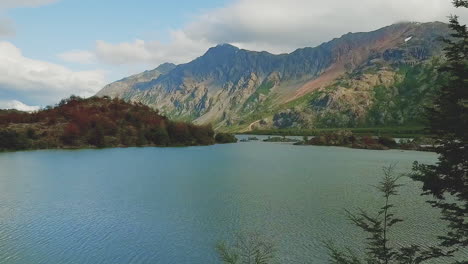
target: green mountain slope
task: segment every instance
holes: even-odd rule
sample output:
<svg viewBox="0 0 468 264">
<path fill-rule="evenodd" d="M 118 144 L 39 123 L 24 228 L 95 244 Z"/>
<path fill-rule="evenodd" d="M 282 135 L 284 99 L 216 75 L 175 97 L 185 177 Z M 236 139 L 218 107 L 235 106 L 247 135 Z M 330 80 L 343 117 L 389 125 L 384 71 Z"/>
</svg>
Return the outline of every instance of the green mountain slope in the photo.
<svg viewBox="0 0 468 264">
<path fill-rule="evenodd" d="M 441 56 L 443 45 L 439 38 L 447 36 L 449 32 L 446 24 L 435 22 L 431 23 L 399 23 L 368 33 L 350 33 L 314 48 L 299 49 L 289 54 L 274 55 L 266 52 L 256 52 L 239 49 L 228 44 L 219 45 L 210 49 L 202 56 L 189 63 L 171 67 L 165 72 L 155 69 L 156 73 L 144 78 L 145 73 L 127 78 L 107 86 L 97 94 L 141 102 L 159 110 L 170 117 L 182 120 L 189 120 L 199 124 L 212 123 L 219 129 L 244 131 L 259 128 L 355 127 L 362 126 L 400 125 L 422 122 L 422 107 L 430 102 L 435 80 L 435 69 L 439 63 L 436 58 Z"/>
</svg>

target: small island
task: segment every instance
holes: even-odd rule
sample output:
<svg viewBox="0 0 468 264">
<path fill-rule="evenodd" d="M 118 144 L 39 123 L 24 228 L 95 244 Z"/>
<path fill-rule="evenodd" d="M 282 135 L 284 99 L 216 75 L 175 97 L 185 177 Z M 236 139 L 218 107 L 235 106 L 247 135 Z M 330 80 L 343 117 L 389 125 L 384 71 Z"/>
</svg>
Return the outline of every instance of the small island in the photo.
<svg viewBox="0 0 468 264">
<path fill-rule="evenodd" d="M 265 142 L 271 142 L 288 143 L 296 143 L 300 141 L 296 139 L 287 138 L 286 136 L 278 137 L 271 137 L 269 136 L 268 138 L 263 140 Z"/>
<path fill-rule="evenodd" d="M 107 97 L 92 97 L 87 99 L 73 96 L 63 100 L 58 104 L 32 113 L 13 110 L 0 110 L 0 151 L 30 150 L 37 149 L 69 149 L 119 147 L 146 146 L 187 146 L 210 145 L 217 143 L 237 142 L 234 136 L 229 134 L 216 134 L 210 125 L 196 125 L 188 123 L 172 121 L 149 107 L 139 103 L 129 103 L 119 99 L 111 99 Z"/>
<path fill-rule="evenodd" d="M 310 139 L 305 136 L 302 141 L 296 143 L 295 145 L 306 145 L 329 146 L 338 146 L 359 149 L 381 150 L 396 149 L 408 150 L 425 151 L 432 151 L 435 147 L 436 142 L 432 139 L 426 138 L 403 139 L 398 142 L 393 138 L 388 136 L 381 136 L 377 137 L 373 136 L 356 136 L 351 131 L 344 130 L 321 134 Z"/>
</svg>

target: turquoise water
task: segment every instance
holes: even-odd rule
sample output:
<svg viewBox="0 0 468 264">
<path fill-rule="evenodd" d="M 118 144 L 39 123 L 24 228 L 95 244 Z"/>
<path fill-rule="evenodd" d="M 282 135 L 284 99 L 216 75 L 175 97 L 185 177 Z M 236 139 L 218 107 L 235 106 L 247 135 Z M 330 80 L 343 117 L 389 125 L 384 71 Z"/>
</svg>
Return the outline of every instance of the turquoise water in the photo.
<svg viewBox="0 0 468 264">
<path fill-rule="evenodd" d="M 37 151 L 0 154 L 0 263 L 186 263 L 218 263 L 214 246 L 218 240 L 230 240 L 236 233 L 256 231 L 266 235 L 277 245 L 281 263 L 327 263 L 327 254 L 321 243 L 332 238 L 337 244 L 359 249 L 364 237 L 344 216 L 343 209 L 362 207 L 371 210 L 382 204 L 379 195 L 371 186 L 379 180 L 382 166 L 397 162 L 399 172 L 408 172 L 414 160 L 428 163 L 436 161 L 436 154 L 410 151 L 374 151 L 327 147 L 305 147 L 271 143 L 251 142 L 235 144 L 185 148 L 137 148 L 69 151 Z M 424 198 L 419 196 L 418 184 L 404 178 L 405 186 L 401 188 L 401 195 L 395 199 L 399 214 L 406 219 L 390 236 L 398 236 L 400 244 L 411 243 L 426 245 L 442 232 L 437 212 L 424 203 Z"/>
</svg>

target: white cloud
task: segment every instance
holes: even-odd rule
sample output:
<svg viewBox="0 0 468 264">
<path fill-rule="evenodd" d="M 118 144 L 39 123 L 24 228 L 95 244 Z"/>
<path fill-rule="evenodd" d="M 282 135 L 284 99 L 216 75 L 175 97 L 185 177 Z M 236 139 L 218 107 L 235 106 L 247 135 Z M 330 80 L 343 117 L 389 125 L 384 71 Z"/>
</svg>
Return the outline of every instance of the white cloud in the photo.
<svg viewBox="0 0 468 264">
<path fill-rule="evenodd" d="M 63 66 L 43 61 L 35 60 L 23 56 L 20 49 L 8 42 L 2 41 L 0 44 L 0 89 L 6 91 L 12 91 L 25 97 L 33 98 L 44 103 L 54 103 L 58 100 L 73 94 L 83 96 L 89 96 L 93 95 L 107 83 L 103 71 L 98 70 L 88 71 L 73 71 Z"/>
<path fill-rule="evenodd" d="M 75 50 L 67 52 L 66 52 L 59 54 L 58 55 L 59 58 L 67 62 L 70 62 L 84 64 L 92 64 L 96 63 L 96 58 L 94 53 L 89 51 L 81 50 Z"/>
<path fill-rule="evenodd" d="M 277 53 L 291 51 L 297 48 L 307 46 L 315 46 L 323 42 L 342 35 L 348 32 L 369 31 L 401 21 L 412 21 L 425 22 L 438 20 L 447 22 L 447 16 L 454 10 L 450 1 L 438 0 L 348 0 L 343 1 L 303 0 L 274 1 L 268 0 L 239 0 L 223 8 L 215 9 L 200 16 L 184 29 L 190 39 L 205 39 L 214 43 L 237 43 L 242 47 L 257 50 L 265 49 Z"/>
<path fill-rule="evenodd" d="M 157 46 L 160 44 L 157 42 L 146 42 L 142 40 L 137 39 L 132 43 L 124 42 L 126 43 L 112 44 L 100 40 L 96 42 L 96 51 L 97 57 L 106 62 L 112 64 L 130 64 L 136 61 L 139 62 L 144 62 L 151 61 L 153 56 L 157 56 Z"/>
<path fill-rule="evenodd" d="M 23 103 L 19 101 L 15 100 L 11 100 L 9 101 L 0 101 L 0 109 L 15 109 L 17 110 L 30 112 L 39 110 L 41 108 L 38 106 L 30 106 Z"/>
<path fill-rule="evenodd" d="M 191 22 L 181 29 L 171 31 L 170 40 L 167 44 L 156 41 L 148 41 L 137 39 L 132 42 L 112 43 L 101 40 L 97 41 L 94 52 L 98 61 L 109 64 L 118 65 L 141 64 L 159 64 L 164 62 L 185 63 L 201 55 L 211 46 L 221 43 L 230 43 L 239 47 L 252 50 L 264 50 L 274 53 L 290 52 L 298 48 L 309 46 L 315 46 L 349 32 L 358 32 L 374 30 L 395 23 L 403 21 L 416 21 L 420 22 L 437 21 L 448 21 L 447 16 L 456 11 L 449 0 L 333 0 L 329 1 L 317 0 L 236 0 L 224 7 L 210 10 L 194 17 Z M 462 18 L 468 18 L 468 11 L 461 11 Z"/>
<path fill-rule="evenodd" d="M 181 31 L 171 31 L 171 41 L 167 44 L 156 41 L 146 41 L 138 39 L 133 42 L 126 42 L 114 44 L 100 40 L 96 42 L 95 54 L 97 58 L 103 62 L 110 64 L 136 64 L 141 63 L 154 64 L 158 64 L 166 62 L 183 63 L 201 55 L 204 50 L 212 44 L 202 39 L 192 39 L 187 36 L 185 32 Z"/>
</svg>

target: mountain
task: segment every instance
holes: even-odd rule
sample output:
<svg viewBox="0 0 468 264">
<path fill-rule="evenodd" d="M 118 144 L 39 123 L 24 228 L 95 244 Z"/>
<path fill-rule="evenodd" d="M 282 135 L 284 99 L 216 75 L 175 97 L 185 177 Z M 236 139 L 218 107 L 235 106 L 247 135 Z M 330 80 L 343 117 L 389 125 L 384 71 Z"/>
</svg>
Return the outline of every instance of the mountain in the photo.
<svg viewBox="0 0 468 264">
<path fill-rule="evenodd" d="M 176 65 L 171 63 L 165 63 L 152 70 L 149 70 L 117 81 L 105 86 L 102 90 L 97 93 L 97 96 L 102 96 L 106 95 L 112 97 L 121 97 L 132 91 L 132 87 L 141 84 L 149 82 L 156 79 L 160 76 L 168 73 L 176 67 Z"/>
<path fill-rule="evenodd" d="M 423 105 L 430 103 L 430 97 L 434 90 L 432 83 L 437 81 L 435 71 L 444 46 L 439 37 L 448 37 L 449 31 L 447 24 L 438 22 L 428 23 L 399 23 L 370 32 L 360 33 L 349 33 L 313 48 L 301 48 L 289 54 L 274 55 L 267 52 L 258 52 L 241 49 L 225 43 L 211 48 L 202 56 L 188 63 L 175 66 L 162 65 L 154 70 L 130 77 L 106 86 L 96 95 L 116 97 L 145 104 L 157 109 L 171 118 L 193 121 L 200 124 L 211 123 L 217 128 L 233 130 L 246 130 L 258 128 L 283 128 L 340 127 L 399 125 L 421 122 Z"/>
</svg>

